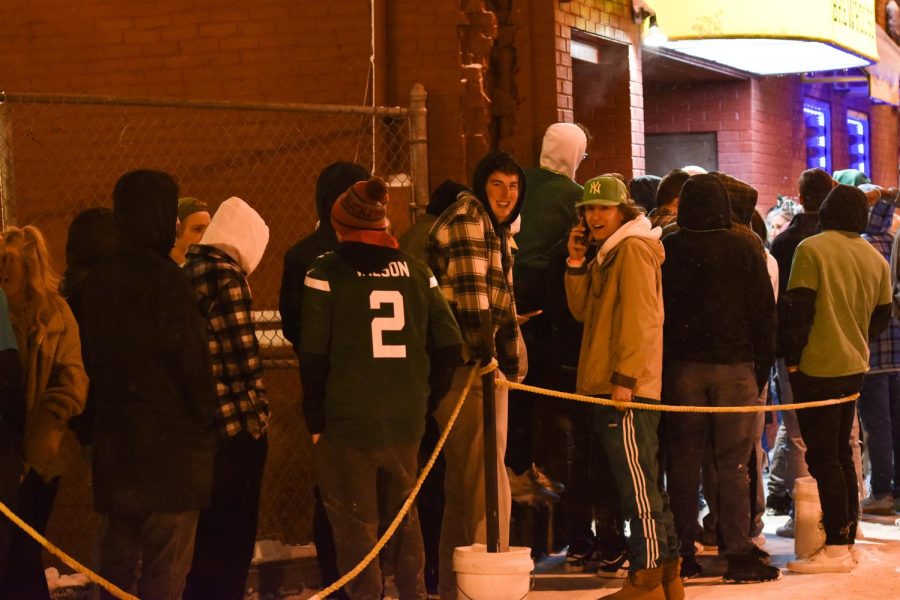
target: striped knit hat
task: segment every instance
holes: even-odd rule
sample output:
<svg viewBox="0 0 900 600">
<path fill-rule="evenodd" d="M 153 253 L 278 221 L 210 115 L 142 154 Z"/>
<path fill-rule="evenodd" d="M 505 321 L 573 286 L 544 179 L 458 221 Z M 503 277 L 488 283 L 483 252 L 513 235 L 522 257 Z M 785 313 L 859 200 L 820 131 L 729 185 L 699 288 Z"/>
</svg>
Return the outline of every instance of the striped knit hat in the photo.
<svg viewBox="0 0 900 600">
<path fill-rule="evenodd" d="M 386 230 L 389 224 L 387 214 L 388 193 L 386 184 L 381 178 L 372 176 L 369 180 L 356 182 L 340 196 L 332 207 L 331 216 L 331 222 L 336 231 L 351 229 L 374 230 Z"/>
</svg>

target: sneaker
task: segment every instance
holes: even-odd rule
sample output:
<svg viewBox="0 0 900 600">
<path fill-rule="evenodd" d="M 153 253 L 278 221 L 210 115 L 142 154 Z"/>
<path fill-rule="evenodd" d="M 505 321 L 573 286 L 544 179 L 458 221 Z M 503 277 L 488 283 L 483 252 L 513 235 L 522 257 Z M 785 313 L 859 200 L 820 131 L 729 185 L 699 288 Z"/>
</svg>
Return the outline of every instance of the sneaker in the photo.
<svg viewBox="0 0 900 600">
<path fill-rule="evenodd" d="M 766 515 L 771 516 L 783 516 L 788 515 L 792 505 L 792 498 L 788 495 L 783 495 L 769 494 L 766 500 Z"/>
<path fill-rule="evenodd" d="M 757 557 L 749 555 L 729 555 L 727 558 L 728 566 L 722 579 L 726 583 L 742 584 L 749 583 L 758 583 L 779 580 L 781 577 L 781 571 L 776 567 L 770 566 L 766 564 Z"/>
<path fill-rule="evenodd" d="M 627 551 L 623 551 L 616 556 L 600 560 L 597 571 L 597 575 L 602 578 L 623 578 L 627 577 L 630 564 L 628 559 L 628 555 Z"/>
<path fill-rule="evenodd" d="M 894 499 L 891 493 L 877 497 L 870 496 L 861 501 L 860 508 L 864 514 L 893 516 L 895 513 Z"/>
<path fill-rule="evenodd" d="M 559 501 L 559 495 L 551 489 L 538 484 L 533 475 L 533 470 L 527 470 L 523 473 L 518 475 L 511 469 L 507 466 L 507 471 L 512 499 L 519 503 L 538 507 Z"/>
<path fill-rule="evenodd" d="M 683 582 L 703 575 L 703 569 L 699 564 L 694 556 L 683 556 L 680 569 L 680 576 Z"/>
<path fill-rule="evenodd" d="M 771 561 L 771 557 L 769 553 L 755 545 L 752 545 L 748 551 L 748 555 L 755 558 L 759 560 L 764 564 L 768 565 Z"/>
<path fill-rule="evenodd" d="M 562 494 L 565 490 L 565 485 L 552 479 L 544 473 L 544 471 L 533 463 L 529 473 L 535 484 L 549 490 L 557 495 Z"/>
<path fill-rule="evenodd" d="M 787 562 L 787 568 L 793 572 L 810 574 L 827 573 L 849 573 L 854 569 L 855 565 L 852 554 L 846 545 L 830 546 L 826 545 L 805 559 L 799 559 Z"/>
<path fill-rule="evenodd" d="M 593 570 L 599 562 L 600 558 L 596 541 L 585 539 L 572 544 L 567 551 L 565 559 L 564 567 L 566 571 L 575 573 Z"/>
<path fill-rule="evenodd" d="M 780 537 L 789 538 L 793 539 L 795 536 L 795 531 L 794 520 L 791 516 L 784 525 L 781 526 L 776 529 L 776 535 Z"/>
</svg>

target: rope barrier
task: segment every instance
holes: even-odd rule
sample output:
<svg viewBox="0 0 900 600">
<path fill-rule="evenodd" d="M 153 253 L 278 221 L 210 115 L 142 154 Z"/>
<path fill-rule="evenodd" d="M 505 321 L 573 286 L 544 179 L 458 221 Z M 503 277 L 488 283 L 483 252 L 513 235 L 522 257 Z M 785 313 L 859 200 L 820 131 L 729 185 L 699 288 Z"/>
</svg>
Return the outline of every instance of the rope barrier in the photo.
<svg viewBox="0 0 900 600">
<path fill-rule="evenodd" d="M 361 573 L 380 552 L 395 532 L 399 525 L 410 509 L 414 501 L 445 443 L 454 424 L 476 376 L 488 373 L 496 369 L 496 362 L 494 361 L 482 369 L 477 363 L 469 373 L 466 384 L 442 433 L 429 459 L 423 469 L 415 485 L 401 508 L 388 528 L 365 558 L 351 570 L 334 583 L 312 596 L 309 600 L 323 600 Z"/>
<path fill-rule="evenodd" d="M 99 585 L 112 595 L 121 600 L 138 600 L 138 598 L 122 590 L 95 573 L 61 550 L 26 523 L 2 502 L 0 502 L 0 512 L 45 548 L 49 552 L 61 560 L 64 564 L 86 576 L 90 581 Z"/>
<path fill-rule="evenodd" d="M 653 410 L 662 412 L 683 413 L 745 413 L 768 412 L 817 408 L 835 405 L 853 401 L 859 398 L 858 392 L 853 394 L 839 398 L 784 405 L 727 406 L 721 407 L 682 406 L 637 402 L 623 402 L 572 393 L 561 392 L 500 379 L 496 381 L 496 385 L 546 396 L 623 409 Z"/>
</svg>

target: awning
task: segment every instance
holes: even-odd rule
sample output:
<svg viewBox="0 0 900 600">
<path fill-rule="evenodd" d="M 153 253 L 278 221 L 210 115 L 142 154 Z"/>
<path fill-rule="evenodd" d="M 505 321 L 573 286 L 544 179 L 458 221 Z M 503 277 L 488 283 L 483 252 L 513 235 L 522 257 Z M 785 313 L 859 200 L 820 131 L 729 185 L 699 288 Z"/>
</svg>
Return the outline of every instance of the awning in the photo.
<svg viewBox="0 0 900 600">
<path fill-rule="evenodd" d="M 874 3 L 870 0 L 755 0 L 751 1 L 717 0 L 648 0 L 647 4 L 656 14 L 656 23 L 669 40 L 663 47 L 699 58 L 716 62 L 748 72 L 764 75 L 857 68 L 868 65 L 878 60 Z"/>
<path fill-rule="evenodd" d="M 879 62 L 865 68 L 869 76 L 869 95 L 874 100 L 896 106 L 900 106 L 900 49 L 883 29 L 877 28 L 877 44 L 879 56 Z"/>
</svg>

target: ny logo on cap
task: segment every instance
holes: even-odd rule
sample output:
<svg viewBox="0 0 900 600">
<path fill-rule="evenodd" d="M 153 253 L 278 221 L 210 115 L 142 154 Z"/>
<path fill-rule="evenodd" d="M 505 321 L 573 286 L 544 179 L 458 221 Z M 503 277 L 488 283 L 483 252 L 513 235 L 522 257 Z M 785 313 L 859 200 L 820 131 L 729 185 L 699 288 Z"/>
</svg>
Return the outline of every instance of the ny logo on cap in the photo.
<svg viewBox="0 0 900 600">
<path fill-rule="evenodd" d="M 590 182 L 589 191 L 589 193 L 593 194 L 597 194 L 601 192 L 602 186 L 600 181 L 592 181 L 594 182 Z"/>
</svg>

